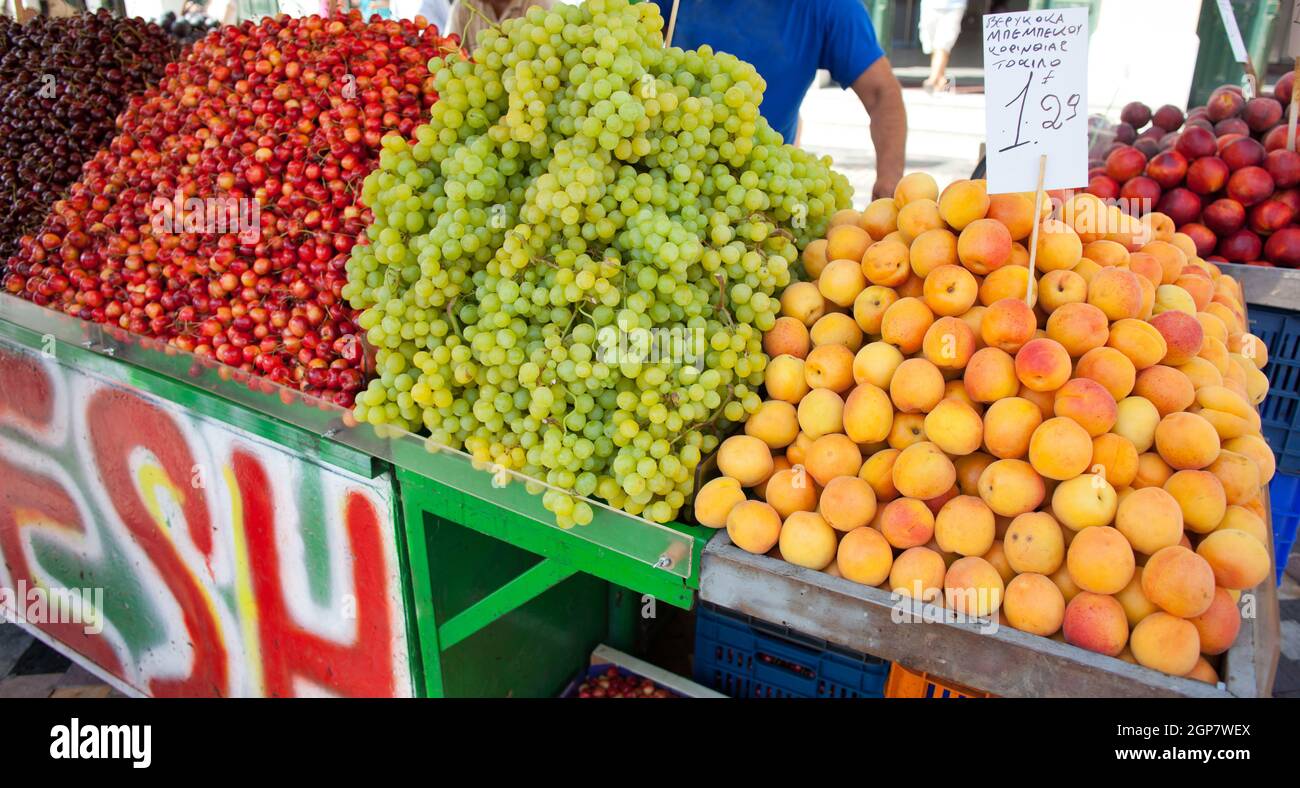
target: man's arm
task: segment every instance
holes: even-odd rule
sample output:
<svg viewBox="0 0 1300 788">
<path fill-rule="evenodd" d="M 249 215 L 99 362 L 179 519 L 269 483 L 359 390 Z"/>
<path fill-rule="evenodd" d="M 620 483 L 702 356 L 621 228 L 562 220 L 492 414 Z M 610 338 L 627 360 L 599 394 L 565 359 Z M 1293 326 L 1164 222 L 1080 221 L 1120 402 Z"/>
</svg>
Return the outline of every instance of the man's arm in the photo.
<svg viewBox="0 0 1300 788">
<path fill-rule="evenodd" d="M 896 185 L 903 175 L 907 130 L 907 119 L 900 86 L 886 57 L 881 57 L 853 82 L 852 87 L 869 115 L 871 135 L 877 159 L 877 178 L 873 191 L 873 199 L 892 196 Z"/>
</svg>

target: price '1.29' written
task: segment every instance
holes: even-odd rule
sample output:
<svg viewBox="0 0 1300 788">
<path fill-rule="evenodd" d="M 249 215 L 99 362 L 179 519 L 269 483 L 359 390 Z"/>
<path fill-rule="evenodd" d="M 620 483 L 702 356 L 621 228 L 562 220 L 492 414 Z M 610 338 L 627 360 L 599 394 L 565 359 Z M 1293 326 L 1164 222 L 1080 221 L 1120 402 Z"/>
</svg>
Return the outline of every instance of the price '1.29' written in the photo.
<svg viewBox="0 0 1300 788">
<path fill-rule="evenodd" d="M 1039 122 L 1041 129 L 1060 130 L 1064 124 L 1077 116 L 1081 96 L 1077 93 L 1072 93 L 1063 101 L 1056 93 L 1046 92 L 1037 103 L 1042 112 Z M 998 149 L 999 153 L 1036 142 L 1032 139 L 1022 139 L 1024 129 L 1026 125 L 1025 112 L 1029 101 L 1035 73 L 1030 71 L 1024 85 L 1019 92 L 1003 106 L 1007 108 L 1018 106 L 1016 128 L 1014 141 L 1006 146 Z M 1045 85 L 1051 78 L 1050 73 L 1043 81 Z M 1068 116 L 1061 117 L 1068 110 Z"/>
</svg>

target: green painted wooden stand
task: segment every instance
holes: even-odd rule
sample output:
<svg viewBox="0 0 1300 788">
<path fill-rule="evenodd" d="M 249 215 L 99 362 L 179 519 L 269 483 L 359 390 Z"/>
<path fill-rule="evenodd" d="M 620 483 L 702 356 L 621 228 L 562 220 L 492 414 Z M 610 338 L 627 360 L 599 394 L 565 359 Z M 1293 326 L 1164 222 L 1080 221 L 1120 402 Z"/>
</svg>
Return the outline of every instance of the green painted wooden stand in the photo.
<svg viewBox="0 0 1300 788">
<path fill-rule="evenodd" d="M 430 696 L 554 696 L 599 641 L 606 641 L 617 648 L 628 649 L 640 607 L 640 593 L 679 607 L 690 608 L 696 584 L 557 529 L 468 495 L 440 481 L 399 469 L 398 476 L 424 690 Z M 703 528 L 697 531 L 699 550 L 708 539 Z"/>
</svg>

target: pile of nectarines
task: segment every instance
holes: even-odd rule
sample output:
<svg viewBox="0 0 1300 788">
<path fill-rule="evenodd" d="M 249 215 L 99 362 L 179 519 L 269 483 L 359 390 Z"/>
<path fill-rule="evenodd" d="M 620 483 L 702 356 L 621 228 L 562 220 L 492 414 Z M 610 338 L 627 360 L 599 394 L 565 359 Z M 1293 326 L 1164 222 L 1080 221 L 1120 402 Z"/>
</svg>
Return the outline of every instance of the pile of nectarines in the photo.
<svg viewBox="0 0 1300 788">
<path fill-rule="evenodd" d="M 1113 143 L 1102 158 L 1090 162 L 1088 192 L 1104 199 L 1125 198 L 1133 209 L 1141 211 L 1142 201 L 1164 213 L 1195 244 L 1198 254 L 1211 262 L 1260 263 L 1300 267 L 1300 153 L 1287 148 L 1288 126 L 1285 109 L 1291 98 L 1292 82 L 1290 73 L 1277 86 L 1273 94 L 1246 99 L 1239 86 L 1226 85 L 1213 92 L 1205 106 L 1193 108 L 1185 115 L 1175 107 L 1165 105 L 1154 112 L 1138 101 L 1124 106 Z"/>
<path fill-rule="evenodd" d="M 1215 681 L 1211 659 L 1232 645 L 1240 624 L 1238 595 L 1270 577 L 1269 531 L 1260 494 L 1276 468 L 1255 408 L 1267 393 L 1266 347 L 1247 332 L 1241 290 L 1158 213 L 1135 220 L 1083 192 L 1035 211 L 1033 194 L 987 195 L 984 181 L 957 181 L 940 193 L 932 177 L 917 173 L 903 178 L 894 197 L 836 215 L 826 237 L 802 253 L 807 280 L 790 285 L 781 296 L 782 315 L 764 337 L 766 400 L 738 434 L 721 443 L 716 462 L 723 475 L 700 488 L 694 504 L 697 521 L 721 529 L 742 549 L 981 616 L 996 615 L 1012 627 L 1175 674 Z M 1031 283 L 1027 246 L 1037 223 L 1036 273 Z"/>
</svg>

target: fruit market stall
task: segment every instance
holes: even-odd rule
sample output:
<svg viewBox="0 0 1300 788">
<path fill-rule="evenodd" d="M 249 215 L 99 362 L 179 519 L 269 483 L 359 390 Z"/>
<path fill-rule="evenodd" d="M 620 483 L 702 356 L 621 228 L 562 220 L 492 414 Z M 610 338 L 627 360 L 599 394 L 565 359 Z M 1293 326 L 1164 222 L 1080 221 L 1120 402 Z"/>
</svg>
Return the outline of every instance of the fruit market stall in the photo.
<svg viewBox="0 0 1300 788">
<path fill-rule="evenodd" d="M 665 47 L 657 5 L 594 0 L 528 14 L 482 33 L 474 58 L 421 22 L 279 16 L 215 29 L 181 52 L 159 47 L 163 76 L 119 83 L 114 128 L 82 151 L 77 173 L 48 170 L 41 136 L 12 119 L 31 165 L 13 168 L 14 200 L 41 218 L 15 229 L 0 269 L 0 472 L 0 582 L 70 591 L 90 612 L 88 621 L 28 621 L 28 626 L 124 688 L 145 695 L 557 695 L 602 642 L 627 651 L 644 605 L 719 604 L 858 652 L 871 677 L 843 695 L 879 693 L 891 660 L 992 694 L 1258 694 L 1268 688 L 1278 648 L 1266 488 L 1277 467 L 1255 408 L 1269 395 L 1268 348 L 1250 332 L 1242 289 L 1164 212 L 1124 211 L 1095 194 L 989 195 L 981 179 L 940 186 L 922 172 L 858 212 L 832 162 L 784 144 L 758 113 L 763 84 L 753 67 L 727 54 Z M 973 624 L 904 625 L 891 619 L 902 599 L 943 604 Z M 633 688 L 619 666 L 578 693 Z M 72 103 L 74 120 L 87 97 L 70 91 L 38 99 Z M 1129 152 L 1113 151 L 1116 167 L 1143 169 Z M 88 23 L 74 35 L 113 36 Z"/>
</svg>

